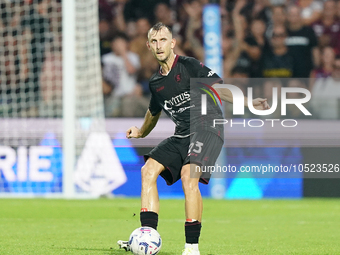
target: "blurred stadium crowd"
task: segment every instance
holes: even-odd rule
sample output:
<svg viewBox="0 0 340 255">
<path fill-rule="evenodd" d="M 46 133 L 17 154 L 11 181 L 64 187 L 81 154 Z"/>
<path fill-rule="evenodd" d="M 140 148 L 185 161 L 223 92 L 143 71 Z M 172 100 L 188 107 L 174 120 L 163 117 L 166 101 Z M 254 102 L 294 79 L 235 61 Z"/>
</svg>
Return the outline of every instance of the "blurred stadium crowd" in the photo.
<svg viewBox="0 0 340 255">
<path fill-rule="evenodd" d="M 339 118 L 340 79 L 340 0 L 220 0 L 222 28 L 222 38 L 224 69 L 223 74 L 224 78 L 233 78 L 244 91 L 251 81 L 256 96 L 271 98 L 273 87 L 289 86 L 306 88 L 312 91 L 312 96 L 322 98 L 314 101 L 315 116 L 333 119 Z M 99 0 L 99 29 L 105 111 L 106 117 L 143 117 L 149 102 L 148 78 L 159 69 L 158 64 L 146 47 L 147 30 L 158 21 L 171 27 L 177 42 L 175 53 L 181 55 L 192 56 L 204 62 L 202 19 L 202 11 L 207 0 Z M 26 93 L 33 97 L 32 106 L 41 99 L 47 106 L 51 96 L 45 87 L 46 73 L 54 73 L 56 84 L 53 89 L 60 92 L 53 94 L 54 99 L 61 96 L 61 26 L 47 26 L 61 20 L 61 0 L 6 0 L 1 6 L 0 28 L 2 32 L 2 49 L 4 57 L 1 61 L 1 94 L 15 92 L 20 95 L 15 100 L 19 102 L 25 99 Z M 44 116 L 44 111 L 32 111 L 33 107 L 24 110 L 27 116 Z M 302 117 L 298 111 L 289 113 L 294 117 Z M 54 38 L 53 46 L 49 46 L 50 37 Z M 9 54 L 15 54 L 15 57 L 5 57 Z M 8 51 L 8 46 L 17 50 Z M 60 59 L 60 65 L 56 64 L 56 59 Z M 25 10 L 30 15 L 22 15 Z M 34 75 L 28 75 L 30 69 Z M 259 78 L 266 78 L 262 82 Z"/>
</svg>

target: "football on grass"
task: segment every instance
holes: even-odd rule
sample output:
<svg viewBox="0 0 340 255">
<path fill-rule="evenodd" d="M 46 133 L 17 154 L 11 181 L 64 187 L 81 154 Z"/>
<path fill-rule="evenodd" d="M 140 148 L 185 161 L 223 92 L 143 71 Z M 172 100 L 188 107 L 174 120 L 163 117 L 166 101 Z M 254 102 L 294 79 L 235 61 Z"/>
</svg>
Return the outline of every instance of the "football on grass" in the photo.
<svg viewBox="0 0 340 255">
<path fill-rule="evenodd" d="M 129 243 L 131 252 L 135 255 L 154 255 L 158 254 L 161 248 L 162 244 L 162 240 L 160 234 L 154 229 L 150 227 L 140 227 L 133 231 L 131 235 L 130 234 Z"/>
</svg>

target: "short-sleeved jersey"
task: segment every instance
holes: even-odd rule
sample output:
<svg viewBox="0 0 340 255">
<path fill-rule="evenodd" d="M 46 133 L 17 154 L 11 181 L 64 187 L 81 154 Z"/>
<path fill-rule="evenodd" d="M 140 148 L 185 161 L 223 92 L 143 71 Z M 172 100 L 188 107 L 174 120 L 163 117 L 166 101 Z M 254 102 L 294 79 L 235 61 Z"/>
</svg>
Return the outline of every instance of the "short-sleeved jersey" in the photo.
<svg viewBox="0 0 340 255">
<path fill-rule="evenodd" d="M 212 127 L 213 119 L 222 119 L 223 117 L 222 113 L 218 105 L 214 104 L 214 102 L 208 95 L 207 106 L 207 115 L 201 115 L 201 105 L 196 103 L 201 101 L 200 99 L 202 93 L 196 91 L 190 90 L 190 78 L 211 78 L 209 81 L 210 85 L 221 82 L 222 80 L 217 74 L 194 58 L 181 56 L 176 55 L 171 71 L 166 76 L 162 75 L 160 71 L 154 74 L 150 79 L 149 86 L 151 93 L 151 99 L 149 109 L 153 116 L 160 112 L 163 109 L 165 113 L 169 116 L 176 125 L 175 136 L 180 137 L 185 137 L 196 131 L 207 130 L 215 133 L 223 139 L 223 125 L 216 125 L 216 128 Z"/>
</svg>

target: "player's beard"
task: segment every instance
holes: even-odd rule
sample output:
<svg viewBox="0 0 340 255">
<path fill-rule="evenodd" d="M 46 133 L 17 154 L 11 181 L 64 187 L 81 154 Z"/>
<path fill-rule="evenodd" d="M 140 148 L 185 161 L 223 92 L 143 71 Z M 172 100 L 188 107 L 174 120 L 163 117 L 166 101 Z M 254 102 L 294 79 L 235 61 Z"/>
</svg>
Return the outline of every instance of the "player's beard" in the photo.
<svg viewBox="0 0 340 255">
<path fill-rule="evenodd" d="M 168 61 L 170 54 L 169 52 L 168 56 L 167 54 L 164 59 L 161 59 L 157 58 L 158 62 L 165 63 Z M 157 57 L 157 54 L 156 55 Z"/>
<path fill-rule="evenodd" d="M 164 60 L 159 60 L 159 62 L 166 63 L 168 61 L 169 57 L 168 55 Z"/>
</svg>

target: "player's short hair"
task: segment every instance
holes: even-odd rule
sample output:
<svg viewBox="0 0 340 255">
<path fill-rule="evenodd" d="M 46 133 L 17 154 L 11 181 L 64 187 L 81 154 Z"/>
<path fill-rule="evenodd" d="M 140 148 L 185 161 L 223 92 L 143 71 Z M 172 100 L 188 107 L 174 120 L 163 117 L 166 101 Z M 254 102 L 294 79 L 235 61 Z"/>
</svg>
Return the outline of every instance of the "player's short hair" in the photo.
<svg viewBox="0 0 340 255">
<path fill-rule="evenodd" d="M 161 22 L 157 22 L 159 23 L 156 23 L 153 27 L 149 29 L 148 34 L 148 40 L 151 32 L 151 31 L 155 31 L 157 32 L 163 29 L 164 28 L 166 28 L 171 34 L 172 36 L 172 30 L 170 26 L 166 25 Z"/>
</svg>

